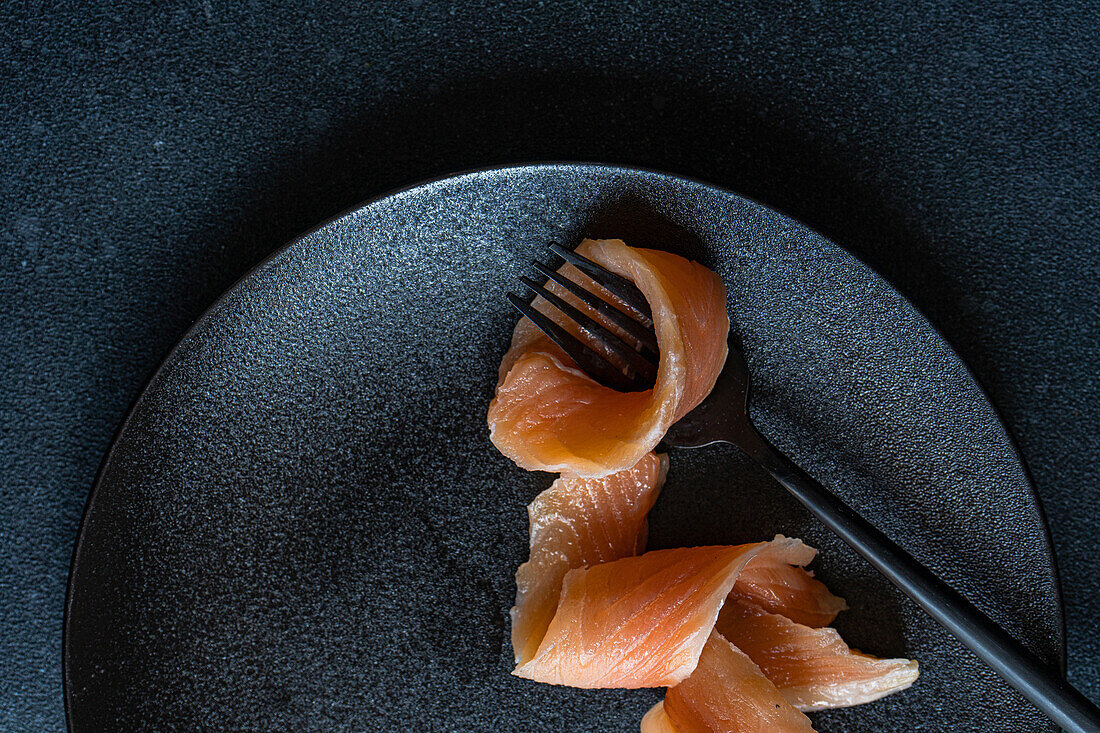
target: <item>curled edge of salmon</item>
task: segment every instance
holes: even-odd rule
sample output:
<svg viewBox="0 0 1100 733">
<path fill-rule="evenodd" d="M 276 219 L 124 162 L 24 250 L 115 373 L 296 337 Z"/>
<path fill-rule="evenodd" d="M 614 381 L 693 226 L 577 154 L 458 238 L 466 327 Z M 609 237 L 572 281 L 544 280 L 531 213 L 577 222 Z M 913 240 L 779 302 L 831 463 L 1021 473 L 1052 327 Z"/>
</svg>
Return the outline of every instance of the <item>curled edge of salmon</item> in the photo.
<svg viewBox="0 0 1100 733">
<path fill-rule="evenodd" d="M 521 468 L 597 478 L 630 468 L 656 446 L 670 426 L 709 394 L 726 360 L 729 325 L 724 284 L 716 274 L 697 263 L 668 252 L 630 247 L 620 240 L 584 240 L 576 251 L 634 282 L 651 306 L 660 355 L 656 384 L 651 390 L 623 393 L 601 386 L 579 370 L 569 357 L 524 318 L 515 327 L 510 348 L 502 361 L 496 394 L 489 406 L 488 421 L 492 443 Z M 572 326 L 542 299 L 535 299 L 534 306 L 566 326 Z M 559 270 L 578 282 L 583 276 L 566 264 Z M 557 288 L 558 293 L 569 300 L 569 294 Z"/>
</svg>

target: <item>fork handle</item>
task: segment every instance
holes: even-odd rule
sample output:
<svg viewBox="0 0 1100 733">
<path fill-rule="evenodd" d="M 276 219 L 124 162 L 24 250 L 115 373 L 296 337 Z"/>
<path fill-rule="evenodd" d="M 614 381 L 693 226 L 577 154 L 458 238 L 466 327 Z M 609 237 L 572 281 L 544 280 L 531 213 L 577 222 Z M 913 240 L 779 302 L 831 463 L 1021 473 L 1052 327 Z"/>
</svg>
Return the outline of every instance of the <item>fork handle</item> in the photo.
<svg viewBox="0 0 1100 733">
<path fill-rule="evenodd" d="M 1058 725 L 1074 733 L 1100 733 L 1100 709 L 1074 688 L 1060 675 L 948 585 L 802 470 L 755 431 L 753 436 L 742 436 L 736 443 L 744 452 L 762 466 L 820 520 L 896 585 L 900 589 Z"/>
</svg>

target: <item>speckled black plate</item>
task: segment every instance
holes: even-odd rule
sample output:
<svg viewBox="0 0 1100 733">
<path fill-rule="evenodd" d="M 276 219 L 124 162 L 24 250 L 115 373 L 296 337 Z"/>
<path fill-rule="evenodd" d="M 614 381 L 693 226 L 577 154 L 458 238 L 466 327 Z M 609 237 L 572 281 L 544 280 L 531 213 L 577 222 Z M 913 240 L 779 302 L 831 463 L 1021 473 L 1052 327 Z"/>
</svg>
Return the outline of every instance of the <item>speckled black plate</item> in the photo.
<svg viewBox="0 0 1100 733">
<path fill-rule="evenodd" d="M 754 413 L 761 428 L 788 453 L 1052 662 L 1062 660 L 1059 593 L 1046 531 L 1024 468 L 995 411 L 954 353 L 906 300 L 842 249 L 778 213 L 717 188 L 652 172 L 580 165 L 541 165 L 471 173 L 404 190 L 344 215 L 288 246 L 241 281 L 180 341 L 134 407 L 106 460 L 87 513 L 74 561 L 66 622 L 66 698 L 73 731 L 259 730 L 633 731 L 659 691 L 583 691 L 538 685 L 511 677 L 507 614 L 514 593 L 513 570 L 526 557 L 526 504 L 551 478 L 521 471 L 492 449 L 483 417 L 515 318 L 502 295 L 549 240 L 574 242 L 584 235 L 621 237 L 631 244 L 665 248 L 699 259 L 726 279 L 731 317 L 743 336 L 757 387 Z M 814 715 L 819 731 L 1036 731 L 1050 728 L 1017 696 L 830 535 L 758 470 L 726 449 L 673 453 L 668 485 L 652 517 L 651 546 L 733 543 L 794 534 L 821 548 L 818 575 L 852 604 L 837 624 L 853 646 L 881 655 L 908 655 L 922 662 L 922 676 L 911 690 L 859 708 Z"/>
</svg>

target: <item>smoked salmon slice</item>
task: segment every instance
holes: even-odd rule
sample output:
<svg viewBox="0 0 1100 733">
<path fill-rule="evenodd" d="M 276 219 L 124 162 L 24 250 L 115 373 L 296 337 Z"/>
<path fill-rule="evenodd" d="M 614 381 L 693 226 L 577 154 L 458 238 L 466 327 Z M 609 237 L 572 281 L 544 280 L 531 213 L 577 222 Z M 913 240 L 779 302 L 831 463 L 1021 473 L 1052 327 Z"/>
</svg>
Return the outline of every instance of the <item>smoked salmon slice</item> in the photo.
<svg viewBox="0 0 1100 733">
<path fill-rule="evenodd" d="M 620 392 L 601 386 L 579 370 L 573 362 L 526 319 L 521 319 L 514 331 L 510 349 L 502 361 L 496 395 L 490 405 L 488 419 L 491 440 L 498 449 L 522 468 L 597 477 L 629 469 L 656 446 L 671 424 L 695 407 L 710 391 L 725 362 L 729 326 L 723 282 L 714 273 L 699 264 L 667 252 L 629 247 L 619 240 L 584 240 L 575 251 L 634 282 L 650 304 L 661 359 L 654 388 L 637 392 Z M 559 271 L 597 293 L 603 290 L 567 264 Z M 533 306 L 571 329 L 576 327 L 540 298 Z M 555 283 L 546 287 L 570 299 Z M 572 300 L 596 318 L 595 311 Z M 605 300 L 615 302 L 605 291 Z"/>
<path fill-rule="evenodd" d="M 778 689 L 744 653 L 717 632 L 711 631 L 695 671 L 685 681 L 669 690 L 659 708 L 650 711 L 642 720 L 642 733 L 785 733 L 806 733 L 814 730 L 808 718 L 789 704 Z"/>
<path fill-rule="evenodd" d="M 833 628 L 815 628 L 792 620 L 787 613 L 831 620 L 843 603 L 799 565 L 813 560 L 816 550 L 800 543 L 783 556 L 764 554 L 747 564 L 740 574 L 719 615 L 712 634 L 695 670 L 687 680 L 670 689 L 664 702 L 653 707 L 642 720 L 642 733 L 672 733 L 807 730 L 804 716 L 793 713 L 848 706 L 871 701 L 910 686 L 918 675 L 918 663 L 905 659 L 880 659 L 850 650 Z M 771 613 L 747 598 L 767 599 L 781 613 Z M 732 646 L 736 654 L 729 653 L 714 637 Z M 771 686 L 760 683 L 761 674 Z"/>
<path fill-rule="evenodd" d="M 769 563 L 792 562 L 805 554 L 802 542 L 780 536 L 771 542 L 732 546 L 698 547 L 654 551 L 608 563 L 570 570 L 564 577 L 558 606 L 534 657 L 517 667 L 512 674 L 541 682 L 587 688 L 633 688 L 677 685 L 692 673 L 723 604 L 743 569 L 755 560 Z"/>
<path fill-rule="evenodd" d="M 738 599 L 730 599 L 723 608 L 715 629 L 748 656 L 778 688 L 791 704 L 801 710 L 808 711 L 851 706 L 872 701 L 912 685 L 919 673 L 918 662 L 906 659 L 881 659 L 852 650 L 833 628 L 812 628 Z"/>
<path fill-rule="evenodd" d="M 515 606 L 511 610 L 513 647 L 517 664 L 525 663 L 533 657 L 557 608 L 562 581 L 569 570 L 612 561 L 637 554 L 644 549 L 647 536 L 647 515 L 656 500 L 667 473 L 667 456 L 650 453 L 630 469 L 601 478 L 591 479 L 570 476 L 559 478 L 528 505 L 530 533 L 530 559 L 516 571 L 517 594 Z"/>
<path fill-rule="evenodd" d="M 665 710 L 663 701 L 656 704 L 644 715 L 640 725 L 641 733 L 677 733 L 676 729 L 669 718 Z"/>
<path fill-rule="evenodd" d="M 730 596 L 755 604 L 768 611 L 781 614 L 793 621 L 812 627 L 826 626 L 834 620 L 840 611 L 848 609 L 845 600 L 832 594 L 825 585 L 813 577 L 813 573 L 801 566 L 810 564 L 818 550 L 802 544 L 799 556 L 787 562 L 755 562 L 746 567 L 737 580 Z"/>
<path fill-rule="evenodd" d="M 526 318 L 519 320 L 499 370 L 496 394 L 489 407 L 488 424 L 493 445 L 522 468 L 562 474 L 528 505 L 530 554 L 516 572 L 517 594 L 511 613 L 515 675 L 540 682 L 586 688 L 668 687 L 666 695 L 640 722 L 643 733 L 803 733 L 814 730 L 804 712 L 867 702 L 912 685 L 918 674 L 917 662 L 905 659 L 878 659 L 849 648 L 829 624 L 848 606 L 805 569 L 817 552 L 800 541 L 778 535 L 770 542 L 643 552 L 647 538 L 647 519 L 665 480 L 669 462 L 652 451 L 671 425 L 705 399 L 725 363 L 729 327 L 723 282 L 705 267 L 670 253 L 629 247 L 619 240 L 584 240 L 576 252 L 633 281 L 650 304 L 660 357 L 653 389 L 622 393 L 597 384 Z M 603 348 L 541 297 L 531 305 L 599 352 Z M 551 281 L 545 287 L 629 341 L 634 337 Z M 564 264 L 558 271 L 625 312 L 632 310 L 574 267 Z"/>
</svg>

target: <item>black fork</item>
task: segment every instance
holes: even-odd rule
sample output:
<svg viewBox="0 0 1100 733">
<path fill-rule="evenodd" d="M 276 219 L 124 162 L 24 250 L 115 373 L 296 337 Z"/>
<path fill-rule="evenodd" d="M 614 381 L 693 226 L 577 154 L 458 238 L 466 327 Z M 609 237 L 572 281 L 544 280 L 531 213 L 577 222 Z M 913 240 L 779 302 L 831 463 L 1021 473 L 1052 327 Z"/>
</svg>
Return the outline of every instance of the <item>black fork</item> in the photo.
<svg viewBox="0 0 1100 733">
<path fill-rule="evenodd" d="M 736 338 L 731 334 L 728 358 L 712 392 L 700 405 L 670 428 L 663 442 L 671 448 L 695 448 L 718 443 L 731 443 L 759 464 L 825 524 L 895 584 L 901 590 L 1059 726 L 1075 733 L 1100 733 L 1100 710 L 1051 668 L 957 592 L 788 459 L 754 428 L 749 417 L 750 373 Z M 585 343 L 520 297 L 508 294 L 510 302 L 558 345 L 594 380 L 612 389 L 623 391 L 647 389 L 654 384 L 659 359 L 651 311 L 644 297 L 632 282 L 569 250 L 551 244 L 552 251 L 600 285 L 623 306 L 619 309 L 545 265 L 535 264 L 539 272 L 600 313 L 623 332 L 617 334 L 532 279 L 522 278 L 524 285 L 546 301 L 600 345 L 598 349 Z"/>
</svg>

